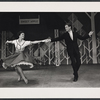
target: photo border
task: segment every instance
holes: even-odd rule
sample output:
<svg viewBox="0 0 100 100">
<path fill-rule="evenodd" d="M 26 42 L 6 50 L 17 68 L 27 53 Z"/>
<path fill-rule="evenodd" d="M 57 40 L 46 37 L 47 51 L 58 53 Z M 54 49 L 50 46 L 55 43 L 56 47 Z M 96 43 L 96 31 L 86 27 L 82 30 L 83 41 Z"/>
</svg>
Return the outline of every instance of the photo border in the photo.
<svg viewBox="0 0 100 100">
<path fill-rule="evenodd" d="M 0 88 L 0 98 L 74 98 L 72 99 L 79 98 L 100 98 L 100 88 Z M 0 2 L 0 12 L 19 12 L 17 11 L 24 12 L 100 12 L 100 2 Z M 70 6 L 73 6 L 73 8 L 70 8 Z M 28 6 L 28 8 L 25 7 Z M 78 7 L 79 6 L 81 7 Z M 62 8 L 59 8 L 60 7 Z M 46 8 L 48 9 L 45 9 Z"/>
</svg>

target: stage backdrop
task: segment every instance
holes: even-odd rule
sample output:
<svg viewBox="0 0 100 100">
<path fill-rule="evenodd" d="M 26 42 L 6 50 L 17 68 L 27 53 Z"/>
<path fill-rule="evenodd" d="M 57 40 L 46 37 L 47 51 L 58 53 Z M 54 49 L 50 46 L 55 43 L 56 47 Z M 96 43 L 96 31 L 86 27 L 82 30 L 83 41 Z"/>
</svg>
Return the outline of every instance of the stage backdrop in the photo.
<svg viewBox="0 0 100 100">
<path fill-rule="evenodd" d="M 67 53 L 67 46 L 66 46 L 64 41 L 57 41 L 59 42 L 45 43 L 41 43 L 29 46 L 29 51 L 30 56 L 33 56 L 38 57 L 36 58 L 42 61 L 38 62 L 40 65 L 55 65 L 57 66 L 65 64 L 71 64 L 70 59 Z M 84 64 L 99 64 L 100 62 L 100 39 L 96 37 L 95 32 L 94 35 L 90 38 L 84 41 L 78 40 L 78 43 L 80 51 L 80 55 L 81 63 Z M 38 18 L 33 20 L 34 19 L 29 19 L 31 20 L 26 19 L 24 20 L 19 17 L 19 25 L 22 24 L 39 24 L 43 22 L 44 23 L 41 29 L 41 30 L 43 29 L 42 33 L 45 29 L 48 34 L 45 33 L 47 38 L 47 36 L 53 38 L 59 37 L 64 32 L 58 27 L 54 27 L 51 29 L 50 29 L 50 25 L 48 25 L 49 28 L 47 28 L 46 23 L 43 19 L 41 22 L 39 18 L 42 16 L 38 16 Z M 4 58 L 14 53 L 14 46 L 9 44 L 10 45 L 5 45 L 5 43 L 7 39 L 12 37 L 14 40 L 14 37 L 13 32 L 7 31 L 2 31 L 1 34 L 1 58 Z M 88 34 L 87 30 L 85 31 L 83 26 L 84 26 L 81 22 L 78 17 L 75 13 L 70 13 L 67 17 L 67 21 L 72 23 L 72 28 L 75 32 L 76 30 L 80 35 L 84 35 Z M 27 26 L 22 26 L 18 29 L 23 29 Z M 62 16 L 58 14 L 61 18 L 61 19 L 65 21 L 65 20 Z M 92 18 L 92 14 L 90 15 L 91 14 L 85 13 Z M 95 12 L 93 16 L 97 14 Z M 90 21 L 93 22 L 93 19 Z M 41 25 L 38 27 L 41 27 L 42 23 Z M 37 28 L 35 31 L 38 30 Z M 33 27 L 31 26 L 30 26 L 31 28 Z M 95 27 L 94 25 L 93 28 Z M 93 24 L 92 22 L 91 24 Z M 29 27 L 28 29 L 30 29 Z M 46 16 L 45 17 L 46 19 Z M 92 28 L 92 25 L 91 26 Z M 41 34 L 40 35 L 41 37 Z"/>
</svg>

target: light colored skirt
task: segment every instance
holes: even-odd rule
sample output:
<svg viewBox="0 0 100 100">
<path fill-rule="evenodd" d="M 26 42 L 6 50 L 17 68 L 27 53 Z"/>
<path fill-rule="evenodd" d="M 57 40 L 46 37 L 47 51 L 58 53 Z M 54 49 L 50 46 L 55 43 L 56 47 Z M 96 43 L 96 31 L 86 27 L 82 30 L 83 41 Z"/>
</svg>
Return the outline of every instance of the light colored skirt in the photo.
<svg viewBox="0 0 100 100">
<path fill-rule="evenodd" d="M 34 67 L 33 62 L 34 64 L 33 56 L 32 58 L 29 54 L 22 51 L 23 52 L 18 52 L 5 58 L 4 60 L 3 58 L 3 65 L 2 63 L 3 68 L 7 69 L 5 68 L 10 67 L 14 67 L 18 65 L 26 65 L 30 67 L 31 68 L 33 68 Z"/>
</svg>

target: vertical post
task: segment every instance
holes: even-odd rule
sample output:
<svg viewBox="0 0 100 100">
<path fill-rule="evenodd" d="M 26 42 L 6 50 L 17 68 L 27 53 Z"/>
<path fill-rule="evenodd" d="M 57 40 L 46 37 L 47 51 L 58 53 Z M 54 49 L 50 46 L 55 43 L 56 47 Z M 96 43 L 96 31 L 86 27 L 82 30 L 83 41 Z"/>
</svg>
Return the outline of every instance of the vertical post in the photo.
<svg viewBox="0 0 100 100">
<path fill-rule="evenodd" d="M 6 31 L 2 31 L 2 35 L 1 44 L 1 59 L 5 58 L 6 56 L 6 44 L 5 46 L 6 38 Z"/>
<path fill-rule="evenodd" d="M 73 24 L 74 22 L 74 14 L 72 12 L 72 30 L 74 30 Z"/>
<path fill-rule="evenodd" d="M 58 41 L 56 42 L 55 43 L 55 55 L 56 59 L 55 60 L 56 66 L 59 66 L 60 64 L 60 60 L 59 47 L 59 41 Z M 54 30 L 55 38 L 59 37 L 59 34 L 58 29 L 56 29 Z"/>
<path fill-rule="evenodd" d="M 94 12 L 91 12 L 91 28 L 94 32 L 94 34 L 92 36 L 92 41 L 93 53 L 93 64 L 97 63 L 97 57 L 96 54 L 97 56 L 96 43 L 96 39 L 95 28 L 95 24 L 94 15 L 95 17 Z"/>
<path fill-rule="evenodd" d="M 93 64 L 97 63 L 97 55 L 96 44 L 96 40 L 95 27 L 95 19 L 94 18 L 96 14 L 97 13 L 91 12 L 91 16 L 87 13 L 86 12 L 87 16 L 91 19 L 91 28 L 94 32 L 94 34 L 92 36 L 92 41 L 93 53 L 92 51 L 93 57 Z"/>
<path fill-rule="evenodd" d="M 40 15 L 38 15 L 39 25 L 40 23 Z"/>
<path fill-rule="evenodd" d="M 49 66 L 51 64 L 50 57 L 50 42 L 49 45 Z"/>
</svg>

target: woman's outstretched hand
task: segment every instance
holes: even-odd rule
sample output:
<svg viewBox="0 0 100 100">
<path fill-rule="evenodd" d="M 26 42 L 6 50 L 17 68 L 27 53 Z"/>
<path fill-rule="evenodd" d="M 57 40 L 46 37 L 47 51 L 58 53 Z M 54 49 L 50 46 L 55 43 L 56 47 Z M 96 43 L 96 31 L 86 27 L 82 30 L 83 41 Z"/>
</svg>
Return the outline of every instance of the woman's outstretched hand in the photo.
<svg viewBox="0 0 100 100">
<path fill-rule="evenodd" d="M 5 43 L 6 45 L 8 43 L 8 39 Z"/>
</svg>

